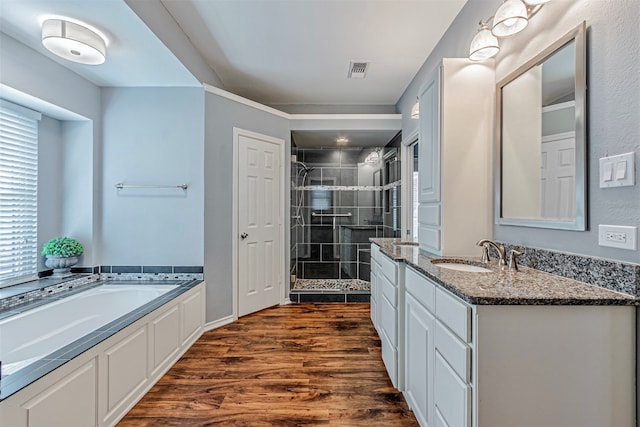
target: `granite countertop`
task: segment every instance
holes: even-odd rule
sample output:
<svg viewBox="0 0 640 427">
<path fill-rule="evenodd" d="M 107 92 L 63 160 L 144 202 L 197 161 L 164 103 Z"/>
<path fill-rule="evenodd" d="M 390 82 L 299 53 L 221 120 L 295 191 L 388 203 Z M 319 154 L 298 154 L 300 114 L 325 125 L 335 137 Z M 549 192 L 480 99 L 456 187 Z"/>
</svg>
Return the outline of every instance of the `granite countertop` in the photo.
<svg viewBox="0 0 640 427">
<path fill-rule="evenodd" d="M 435 256 L 428 256 L 420 252 L 418 246 L 394 245 L 401 239 L 385 238 L 371 238 L 370 241 L 380 247 L 382 252 L 394 260 L 404 262 L 470 304 L 487 305 L 636 305 L 636 297 L 526 267 L 519 267 L 518 271 L 501 269 L 496 259 L 483 267 L 490 269 L 491 273 L 476 273 L 452 270 L 439 267 L 430 261 L 441 257 Z M 451 257 L 470 264 L 479 263 L 480 258 Z"/>
</svg>

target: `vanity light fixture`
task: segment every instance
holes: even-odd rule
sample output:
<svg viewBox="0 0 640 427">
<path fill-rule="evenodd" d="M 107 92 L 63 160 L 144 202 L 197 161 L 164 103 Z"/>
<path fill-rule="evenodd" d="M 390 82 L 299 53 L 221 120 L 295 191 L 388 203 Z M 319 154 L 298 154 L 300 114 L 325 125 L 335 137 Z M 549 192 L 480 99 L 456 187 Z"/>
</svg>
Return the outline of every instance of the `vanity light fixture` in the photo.
<svg viewBox="0 0 640 427">
<path fill-rule="evenodd" d="M 411 119 L 419 119 L 419 98 L 416 98 L 416 101 L 411 110 L 411 116 L 410 114 Z"/>
<path fill-rule="evenodd" d="M 380 160 L 381 156 L 380 151 L 381 153 L 381 148 L 377 148 L 369 154 L 365 159 L 365 163 L 370 164 L 377 164 Z"/>
<path fill-rule="evenodd" d="M 506 0 L 497 10 L 493 19 L 492 34 L 497 37 L 507 37 L 518 33 L 528 26 L 528 16 L 527 7 L 522 0 Z"/>
<path fill-rule="evenodd" d="M 475 61 L 479 61 L 493 57 L 500 51 L 499 46 L 498 39 L 493 35 L 486 22 L 484 23 L 480 20 L 480 28 L 472 40 L 470 47 L 469 59 Z"/>
<path fill-rule="evenodd" d="M 59 19 L 48 19 L 43 22 L 42 27 L 42 44 L 50 51 L 60 57 L 78 63 L 89 65 L 98 65 L 104 63 L 106 59 L 106 44 L 104 39 L 95 32 L 88 28 L 79 24 Z"/>
<path fill-rule="evenodd" d="M 508 37 L 518 33 L 526 28 L 530 19 L 550 0 L 504 0 L 502 5 L 499 7 L 494 16 L 490 17 L 485 21 L 480 21 L 480 28 L 472 40 L 469 52 L 469 59 L 473 61 L 481 61 L 495 56 L 500 51 L 498 38 Z"/>
<path fill-rule="evenodd" d="M 338 137 L 336 140 L 337 145 L 346 145 L 349 141 L 349 139 L 345 137 Z"/>
</svg>

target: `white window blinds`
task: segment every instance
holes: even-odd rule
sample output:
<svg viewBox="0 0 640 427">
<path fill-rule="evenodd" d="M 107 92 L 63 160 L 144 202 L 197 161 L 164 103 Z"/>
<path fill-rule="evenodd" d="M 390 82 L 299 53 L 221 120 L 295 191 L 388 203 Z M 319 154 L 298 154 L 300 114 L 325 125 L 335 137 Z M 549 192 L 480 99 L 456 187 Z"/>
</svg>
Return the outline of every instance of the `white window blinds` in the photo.
<svg viewBox="0 0 640 427">
<path fill-rule="evenodd" d="M 33 111 L 0 99 L 0 286 L 21 281 L 37 274 L 38 257 L 37 236 L 37 201 L 38 121 L 42 115 Z"/>
</svg>

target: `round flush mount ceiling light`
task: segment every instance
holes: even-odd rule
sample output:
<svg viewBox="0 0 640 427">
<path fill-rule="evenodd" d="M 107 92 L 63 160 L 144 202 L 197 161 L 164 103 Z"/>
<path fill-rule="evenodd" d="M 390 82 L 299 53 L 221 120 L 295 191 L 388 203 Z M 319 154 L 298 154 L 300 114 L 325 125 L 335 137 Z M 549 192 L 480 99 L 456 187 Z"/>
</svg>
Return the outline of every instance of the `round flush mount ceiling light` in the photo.
<svg viewBox="0 0 640 427">
<path fill-rule="evenodd" d="M 58 56 L 71 61 L 83 64 L 92 65 L 98 65 L 104 63 L 106 59 L 106 44 L 103 38 L 93 31 L 81 25 L 68 21 L 57 19 L 48 19 L 42 23 L 42 43 L 47 49 Z"/>
<path fill-rule="evenodd" d="M 523 30 L 528 24 L 528 15 L 527 6 L 520 0 L 506 0 L 498 9 L 495 14 L 493 21 L 492 34 L 497 37 L 505 37 L 513 35 Z"/>
</svg>

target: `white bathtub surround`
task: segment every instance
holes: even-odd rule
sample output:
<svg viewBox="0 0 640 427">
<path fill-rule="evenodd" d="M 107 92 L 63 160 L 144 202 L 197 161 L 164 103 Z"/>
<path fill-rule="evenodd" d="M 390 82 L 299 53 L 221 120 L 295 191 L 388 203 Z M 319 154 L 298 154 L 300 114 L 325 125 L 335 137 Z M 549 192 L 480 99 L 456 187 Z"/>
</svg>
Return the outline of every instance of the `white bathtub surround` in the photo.
<svg viewBox="0 0 640 427">
<path fill-rule="evenodd" d="M 123 322 L 122 318 L 108 324 L 105 333 L 110 335 L 93 337 L 98 343 L 82 343 L 80 353 L 48 374 L 11 395 L 0 402 L 0 425 L 20 427 L 53 426 L 114 426 L 202 334 L 204 321 L 205 282 L 194 282 L 169 291 L 144 307 L 148 308 L 160 299 L 160 304 L 149 310 L 135 309 Z M 11 388 L 10 376 L 2 379 L 1 389 Z M 114 284 L 107 286 L 124 288 L 131 286 Z M 140 287 L 156 287 L 156 285 L 141 285 Z M 41 370 L 42 366 L 36 366 L 35 371 Z M 128 294 L 127 299 L 136 297 Z"/>
<path fill-rule="evenodd" d="M 9 376 L 43 358 L 55 358 L 56 351 L 94 331 L 101 331 L 104 326 L 169 291 L 174 289 L 179 285 L 120 285 L 106 284 L 76 294 L 5 319 L 0 320 L 0 335 L 2 339 L 0 346 L 0 359 L 2 363 L 2 377 Z"/>
</svg>

